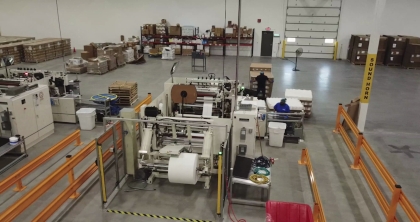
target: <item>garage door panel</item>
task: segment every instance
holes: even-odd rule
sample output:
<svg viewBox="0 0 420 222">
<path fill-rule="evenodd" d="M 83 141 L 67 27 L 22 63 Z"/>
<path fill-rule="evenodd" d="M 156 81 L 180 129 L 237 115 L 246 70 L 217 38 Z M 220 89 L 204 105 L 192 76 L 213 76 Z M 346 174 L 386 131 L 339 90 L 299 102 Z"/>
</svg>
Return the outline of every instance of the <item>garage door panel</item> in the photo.
<svg viewBox="0 0 420 222">
<path fill-rule="evenodd" d="M 302 31 L 287 31 L 286 30 L 285 35 L 287 38 L 299 37 L 310 38 L 317 38 L 332 39 L 336 39 L 337 35 L 337 32 L 320 32 Z"/>
<path fill-rule="evenodd" d="M 310 31 L 338 31 L 338 25 L 321 25 L 315 24 L 317 25 L 311 24 L 286 24 L 286 30 L 291 30 Z"/>
<path fill-rule="evenodd" d="M 286 44 L 291 45 L 308 45 L 319 46 L 334 46 L 334 43 L 325 43 L 325 39 L 321 39 L 305 38 L 296 38 L 294 43 L 289 42 Z"/>
<path fill-rule="evenodd" d="M 302 58 L 316 58 L 331 59 L 333 58 L 333 54 L 329 54 L 313 53 L 304 53 L 299 57 Z M 297 55 L 293 52 L 286 52 L 285 55 L 285 57 L 289 58 L 293 58 Z"/>
<path fill-rule="evenodd" d="M 286 45 L 286 47 L 285 51 L 288 52 L 295 52 L 298 48 L 302 48 L 304 53 L 334 53 L 334 47 L 322 46 L 308 46 L 290 45 Z"/>
<path fill-rule="evenodd" d="M 288 8 L 287 11 L 287 16 L 339 16 L 340 14 L 340 9 L 334 8 Z"/>
<path fill-rule="evenodd" d="M 311 24 L 339 24 L 339 17 L 295 17 L 291 16 L 293 17 L 287 17 L 286 19 L 286 23 L 289 24 L 293 23 L 294 24 L 298 23 Z"/>
<path fill-rule="evenodd" d="M 327 0 L 329 1 L 324 0 L 312 1 L 293 0 L 289 0 L 288 2 L 288 6 L 291 7 L 340 7 L 341 5 L 341 0 Z"/>
</svg>

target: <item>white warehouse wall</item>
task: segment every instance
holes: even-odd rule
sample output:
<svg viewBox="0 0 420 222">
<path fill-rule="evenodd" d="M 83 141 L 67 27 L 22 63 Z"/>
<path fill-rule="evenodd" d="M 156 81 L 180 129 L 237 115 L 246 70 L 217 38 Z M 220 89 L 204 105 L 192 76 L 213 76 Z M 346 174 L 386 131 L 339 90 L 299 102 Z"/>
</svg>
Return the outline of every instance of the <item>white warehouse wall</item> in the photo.
<svg viewBox="0 0 420 222">
<path fill-rule="evenodd" d="M 376 0 L 342 0 L 342 8 L 338 35 L 339 51 L 339 58 L 346 59 L 349 41 L 351 34 L 369 34 L 372 29 L 372 21 L 375 3 Z M 420 14 L 418 11 L 420 8 L 420 0 L 387 0 L 380 24 L 380 34 L 387 35 L 403 35 L 420 36 L 420 30 L 418 22 L 420 19 Z"/>
<path fill-rule="evenodd" d="M 108 0 L 59 0 L 59 12 L 63 37 L 71 38 L 73 48 L 82 49 L 83 45 L 93 42 L 118 42 L 121 34 L 127 36 L 140 36 L 140 26 L 144 24 L 157 23 L 164 18 L 171 25 L 190 25 L 200 27 L 200 32 L 210 29 L 212 25 L 223 28 L 225 24 L 225 0 L 219 0 L 206 1 L 200 0 L 126 0 L 122 1 Z M 37 38 L 54 37 L 59 37 L 55 0 L 0 0 L 0 26 L 2 35 L 17 36 L 32 36 Z M 257 2 L 250 0 L 242 0 L 241 26 L 246 26 L 250 28 L 255 28 L 254 55 L 260 56 L 261 33 L 266 27 L 270 27 L 275 32 L 283 35 L 284 25 L 285 0 L 264 0 Z M 238 0 L 227 0 L 226 9 L 227 7 L 226 21 L 230 20 L 237 24 Z M 257 23 L 257 19 L 262 19 L 262 23 Z"/>
</svg>

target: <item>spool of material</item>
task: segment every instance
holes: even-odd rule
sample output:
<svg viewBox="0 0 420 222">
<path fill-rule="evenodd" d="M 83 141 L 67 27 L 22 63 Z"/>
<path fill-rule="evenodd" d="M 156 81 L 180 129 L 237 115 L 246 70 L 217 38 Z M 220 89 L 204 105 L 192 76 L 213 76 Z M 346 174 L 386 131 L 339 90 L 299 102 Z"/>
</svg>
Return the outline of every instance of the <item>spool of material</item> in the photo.
<svg viewBox="0 0 420 222">
<path fill-rule="evenodd" d="M 193 85 L 174 85 L 171 90 L 171 97 L 173 102 L 176 103 L 182 103 L 182 100 L 184 104 L 192 104 L 196 102 L 197 96 L 197 91 L 195 86 Z M 183 98 L 182 94 L 185 94 L 184 99 Z"/>
<path fill-rule="evenodd" d="M 198 164 L 198 154 L 194 153 L 182 153 L 177 157 L 170 157 L 169 161 L 168 170 L 168 178 L 171 183 L 192 184 L 196 184 L 198 180 L 197 170 Z"/>
<path fill-rule="evenodd" d="M 203 107 L 203 111 L 202 116 L 206 117 L 210 117 L 212 116 L 213 104 L 213 98 L 211 97 L 206 97 L 208 96 L 204 97 L 204 102 L 205 100 Z"/>
</svg>

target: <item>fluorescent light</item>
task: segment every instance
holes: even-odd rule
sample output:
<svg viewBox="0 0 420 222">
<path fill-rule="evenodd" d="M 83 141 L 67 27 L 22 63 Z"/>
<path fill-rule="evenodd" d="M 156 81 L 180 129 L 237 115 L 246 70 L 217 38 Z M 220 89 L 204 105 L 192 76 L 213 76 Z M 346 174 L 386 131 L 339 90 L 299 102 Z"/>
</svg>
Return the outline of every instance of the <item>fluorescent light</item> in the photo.
<svg viewBox="0 0 420 222">
<path fill-rule="evenodd" d="M 325 43 L 334 43 L 334 39 L 325 39 Z"/>
<path fill-rule="evenodd" d="M 296 38 L 287 38 L 286 41 L 289 42 L 296 42 Z"/>
</svg>

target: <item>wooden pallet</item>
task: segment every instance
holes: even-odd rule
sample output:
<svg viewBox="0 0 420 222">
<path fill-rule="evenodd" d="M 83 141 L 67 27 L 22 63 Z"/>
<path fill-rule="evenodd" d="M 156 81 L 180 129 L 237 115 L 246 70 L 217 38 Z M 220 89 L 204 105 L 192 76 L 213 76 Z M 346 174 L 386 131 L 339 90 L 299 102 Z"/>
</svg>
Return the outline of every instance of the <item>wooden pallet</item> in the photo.
<svg viewBox="0 0 420 222">
<path fill-rule="evenodd" d="M 136 97 L 133 98 L 129 100 L 125 99 L 124 99 L 120 97 L 119 98 L 118 102 L 116 103 L 117 105 L 126 106 L 131 106 L 135 103 L 137 102 L 138 98 L 137 94 Z"/>
<path fill-rule="evenodd" d="M 420 70 L 420 67 L 402 67 L 403 69 L 416 70 Z"/>
<path fill-rule="evenodd" d="M 399 67 L 402 65 L 400 64 L 386 64 L 386 66 L 395 67 Z"/>
</svg>

